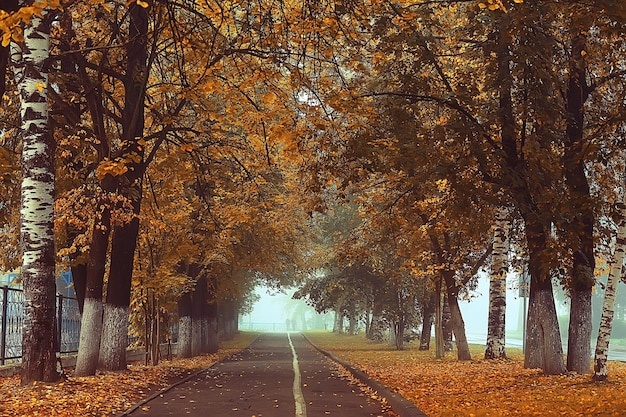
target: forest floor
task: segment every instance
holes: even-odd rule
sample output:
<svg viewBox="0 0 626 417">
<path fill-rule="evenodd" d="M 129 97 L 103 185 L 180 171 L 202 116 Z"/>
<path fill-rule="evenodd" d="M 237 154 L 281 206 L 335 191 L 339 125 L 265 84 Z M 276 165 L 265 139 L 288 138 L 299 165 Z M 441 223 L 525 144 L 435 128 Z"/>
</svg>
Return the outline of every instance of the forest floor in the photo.
<svg viewBox="0 0 626 417">
<path fill-rule="evenodd" d="M 248 346 L 258 334 L 253 332 L 241 332 L 232 340 L 220 343 L 220 349 L 217 354 L 205 355 L 187 359 L 174 359 L 170 361 L 162 360 L 158 366 L 146 366 L 141 363 L 132 363 L 125 372 L 98 372 L 95 377 L 74 377 L 71 370 L 67 370 L 67 380 L 53 384 L 41 383 L 24 387 L 20 386 L 19 375 L 8 377 L 0 377 L 0 417 L 17 416 L 31 416 L 60 417 L 89 416 L 108 417 L 117 415 L 130 408 L 140 400 L 200 370 L 208 367 L 214 362 L 224 358 Z"/>
<path fill-rule="evenodd" d="M 456 352 L 447 353 L 445 359 L 435 359 L 433 351 L 419 351 L 417 343 L 408 344 L 405 350 L 398 351 L 384 343 L 378 344 L 368 341 L 362 336 L 339 335 L 327 332 L 306 332 L 307 337 L 318 346 L 367 373 L 371 377 L 412 402 L 429 416 L 624 416 L 626 412 L 626 362 L 609 361 L 609 381 L 601 383 L 592 382 L 591 375 L 574 374 L 555 376 L 545 376 L 539 369 L 524 369 L 521 349 L 507 349 L 508 360 L 483 360 L 484 346 L 470 344 L 473 361 L 456 361 Z"/>
</svg>

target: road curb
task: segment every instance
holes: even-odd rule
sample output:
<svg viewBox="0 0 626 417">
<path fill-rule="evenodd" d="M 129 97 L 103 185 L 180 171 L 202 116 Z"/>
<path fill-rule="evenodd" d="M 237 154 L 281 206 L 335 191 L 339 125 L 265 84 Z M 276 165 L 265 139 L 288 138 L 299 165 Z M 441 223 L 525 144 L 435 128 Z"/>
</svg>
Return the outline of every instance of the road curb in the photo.
<svg viewBox="0 0 626 417">
<path fill-rule="evenodd" d="M 226 357 L 219 360 L 213 362 L 209 365 L 166 387 L 143 399 L 136 403 L 131 407 L 120 414 L 118 414 L 114 417 L 126 417 L 150 401 L 166 393 L 177 386 L 182 384 L 213 368 L 216 364 L 233 356 L 250 347 L 259 337 L 261 334 L 260 332 L 250 343 L 247 347 Z"/>
<path fill-rule="evenodd" d="M 330 352 L 326 351 L 315 344 L 304 334 L 301 335 L 318 351 L 332 360 L 345 368 L 355 377 L 363 383 L 367 385 L 374 390 L 381 396 L 385 398 L 387 402 L 391 407 L 393 411 L 401 417 L 428 417 L 425 413 L 419 409 L 412 403 L 399 394 L 391 391 L 390 389 L 369 377 L 366 373 L 343 361 Z"/>
</svg>

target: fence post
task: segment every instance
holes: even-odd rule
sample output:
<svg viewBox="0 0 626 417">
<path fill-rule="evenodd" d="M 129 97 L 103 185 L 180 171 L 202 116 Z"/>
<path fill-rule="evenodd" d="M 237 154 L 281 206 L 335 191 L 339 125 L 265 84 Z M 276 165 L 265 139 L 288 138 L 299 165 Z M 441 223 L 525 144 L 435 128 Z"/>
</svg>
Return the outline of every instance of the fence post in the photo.
<svg viewBox="0 0 626 417">
<path fill-rule="evenodd" d="M 60 353 L 62 349 L 61 346 L 62 338 L 61 340 L 62 334 L 62 329 L 63 307 L 63 295 L 59 293 L 58 295 L 57 293 L 58 300 L 57 323 L 57 334 L 58 352 Z"/>
<path fill-rule="evenodd" d="M 2 332 L 0 346 L 0 364 L 3 365 L 5 364 L 6 347 L 7 319 L 8 301 L 8 286 L 3 286 L 2 289 L 3 297 L 1 325 L 2 325 Z"/>
</svg>

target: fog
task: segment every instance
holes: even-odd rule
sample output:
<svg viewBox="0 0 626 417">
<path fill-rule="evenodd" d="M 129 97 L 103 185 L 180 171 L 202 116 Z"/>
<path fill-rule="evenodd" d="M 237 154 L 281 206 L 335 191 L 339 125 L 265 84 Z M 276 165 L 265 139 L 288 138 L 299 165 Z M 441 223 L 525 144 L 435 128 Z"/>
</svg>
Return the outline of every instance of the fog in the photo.
<svg viewBox="0 0 626 417">
<path fill-rule="evenodd" d="M 295 289 L 286 289 L 279 291 L 259 286 L 256 291 L 260 298 L 255 304 L 252 312 L 240 317 L 240 329 L 245 330 L 276 331 L 324 329 L 328 330 L 332 329 L 333 313 L 318 314 L 303 301 L 291 299 Z M 470 291 L 459 301 L 464 320 L 469 343 L 485 343 L 487 331 L 489 282 L 487 274 L 481 273 L 478 278 L 476 288 Z M 524 310 L 527 300 L 519 295 L 518 274 L 510 273 L 507 278 L 507 302 L 506 311 L 507 347 L 522 347 L 524 323 Z M 556 287 L 555 292 L 557 310 L 561 327 L 561 333 L 565 345 L 567 337 L 567 319 L 569 307 L 562 290 Z M 593 317 L 594 325 L 592 344 L 594 344 L 600 317 L 603 292 L 593 296 L 594 309 Z M 612 344 L 610 358 L 626 360 L 626 350 L 623 343 Z M 622 300 L 626 292 L 626 285 L 620 284 L 617 296 Z"/>
<path fill-rule="evenodd" d="M 241 316 L 239 322 L 240 329 L 271 331 L 330 329 L 332 328 L 332 314 L 317 314 L 314 309 L 301 300 L 294 300 L 292 296 L 296 289 L 288 288 L 279 291 L 261 286 L 256 288 L 255 292 L 261 298 L 255 303 L 251 313 Z"/>
</svg>

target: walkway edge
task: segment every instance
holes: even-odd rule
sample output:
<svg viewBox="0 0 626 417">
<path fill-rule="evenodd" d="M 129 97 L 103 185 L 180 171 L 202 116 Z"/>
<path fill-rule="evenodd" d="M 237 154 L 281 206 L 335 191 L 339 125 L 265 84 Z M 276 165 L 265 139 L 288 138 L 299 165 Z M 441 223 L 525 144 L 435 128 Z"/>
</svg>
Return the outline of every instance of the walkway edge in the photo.
<svg viewBox="0 0 626 417">
<path fill-rule="evenodd" d="M 186 382 L 209 370 L 221 361 L 226 359 L 244 350 L 249 348 L 259 337 L 261 334 L 260 332 L 251 342 L 247 347 L 226 357 L 219 360 L 213 362 L 205 368 L 199 370 L 176 382 L 156 392 L 148 397 L 142 399 L 126 410 L 120 414 L 118 414 L 114 417 L 126 417 L 150 401 L 166 393 L 177 386 Z"/>
<path fill-rule="evenodd" d="M 351 374 L 362 382 L 370 387 L 380 395 L 385 398 L 387 402 L 391 407 L 393 411 L 401 417 L 428 417 L 425 413 L 419 409 L 412 403 L 399 394 L 391 391 L 390 389 L 369 377 L 366 373 L 343 361 L 330 352 L 326 351 L 315 344 L 304 334 L 301 335 L 317 350 L 335 362 L 347 369 Z"/>
</svg>

